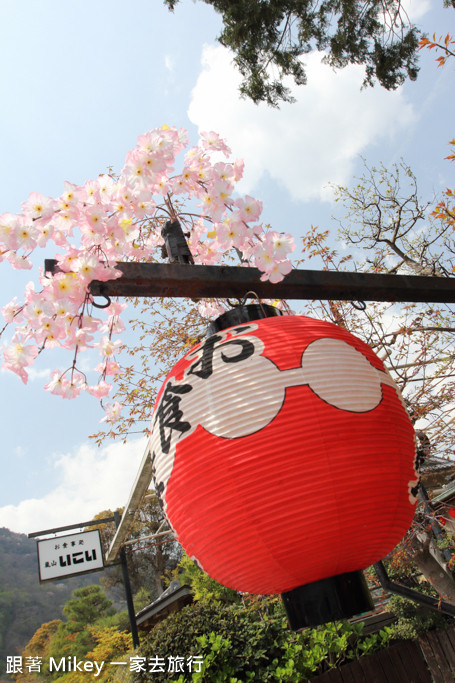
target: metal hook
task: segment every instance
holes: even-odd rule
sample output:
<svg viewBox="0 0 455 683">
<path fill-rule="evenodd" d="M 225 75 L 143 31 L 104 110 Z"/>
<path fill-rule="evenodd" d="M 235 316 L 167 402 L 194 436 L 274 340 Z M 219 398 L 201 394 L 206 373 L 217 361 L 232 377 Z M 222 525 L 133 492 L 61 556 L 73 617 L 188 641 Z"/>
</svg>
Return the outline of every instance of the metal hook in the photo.
<svg viewBox="0 0 455 683">
<path fill-rule="evenodd" d="M 106 299 L 106 303 L 101 304 L 96 302 L 92 297 L 92 305 L 97 308 L 102 309 L 108 308 L 111 304 L 111 300 L 109 296 L 105 294 L 100 294 Z"/>
<path fill-rule="evenodd" d="M 247 292 L 246 292 L 241 303 L 242 306 L 245 305 L 248 295 L 254 295 L 254 298 L 257 300 L 262 312 L 265 318 L 267 316 L 265 311 L 261 300 L 257 293 L 251 290 Z"/>
<path fill-rule="evenodd" d="M 362 311 L 366 310 L 366 306 L 365 302 L 361 301 L 350 301 L 351 305 L 356 309 L 360 311 Z"/>
</svg>

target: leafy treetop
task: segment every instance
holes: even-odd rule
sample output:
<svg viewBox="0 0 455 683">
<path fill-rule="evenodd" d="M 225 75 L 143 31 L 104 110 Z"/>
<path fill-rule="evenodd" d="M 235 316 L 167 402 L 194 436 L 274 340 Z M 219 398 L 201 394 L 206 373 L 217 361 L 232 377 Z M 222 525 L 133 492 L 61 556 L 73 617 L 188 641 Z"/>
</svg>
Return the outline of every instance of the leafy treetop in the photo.
<svg viewBox="0 0 455 683">
<path fill-rule="evenodd" d="M 395 89 L 408 77 L 415 81 L 418 72 L 417 59 L 419 32 L 411 23 L 400 0 L 324 0 L 320 2 L 305 0 L 203 0 L 222 16 L 223 29 L 218 39 L 220 43 L 233 51 L 235 62 L 244 79 L 239 91 L 256 103 L 263 101 L 275 107 L 282 101 L 293 102 L 290 90 L 283 82 L 283 77 L 290 75 L 298 86 L 306 83 L 306 75 L 301 56 L 315 49 L 326 52 L 325 60 L 336 70 L 350 64 L 362 64 L 365 68 L 364 86 L 378 82 L 388 90 Z M 179 0 L 163 0 L 173 11 Z"/>
</svg>

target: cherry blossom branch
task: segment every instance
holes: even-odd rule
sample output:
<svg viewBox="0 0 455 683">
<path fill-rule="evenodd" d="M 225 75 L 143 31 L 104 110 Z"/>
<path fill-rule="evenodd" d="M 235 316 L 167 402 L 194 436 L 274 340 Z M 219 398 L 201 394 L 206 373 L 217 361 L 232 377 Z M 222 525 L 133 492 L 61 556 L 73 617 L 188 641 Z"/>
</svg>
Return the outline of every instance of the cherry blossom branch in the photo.
<svg viewBox="0 0 455 683">
<path fill-rule="evenodd" d="M 79 186 L 65 181 L 63 193 L 56 199 L 32 192 L 22 204 L 20 214 L 3 213 L 0 217 L 0 260 L 16 269 L 33 269 L 31 258 L 37 249 L 46 248 L 53 242 L 60 251 L 55 255 L 59 269 L 50 279 L 41 271 L 36 279 L 40 289 L 32 282 L 26 287 L 23 303 L 14 299 L 2 309 L 5 322 L 0 335 L 10 328 L 14 331 L 11 342 L 3 351 L 3 367 L 17 373 L 26 384 L 28 377 L 28 369 L 40 353 L 56 347 L 74 351 L 72 365 L 64 372 L 54 370 L 45 389 L 69 399 L 85 391 L 103 400 L 112 388 L 106 379 L 121 372 L 115 355 L 123 346 L 112 338 L 124 330 L 121 314 L 126 304 L 112 303 L 99 316 L 107 314 L 107 320 L 93 316 L 87 307 L 92 300 L 89 289 L 92 280 L 105 281 L 122 276 L 115 266 L 118 261 L 159 261 L 162 242 L 161 231 L 166 217 L 183 220 L 189 233 L 188 242 L 196 263 L 209 265 L 229 258 L 230 252 L 237 253 L 243 264 L 257 266 L 263 273 L 262 278 L 278 283 L 292 268 L 288 255 L 295 248 L 291 235 L 281 235 L 258 223 L 263 205 L 251 197 L 235 197 L 235 186 L 243 174 L 243 161 L 212 161 L 212 153 L 221 153 L 229 160 L 230 151 L 225 142 L 215 133 L 202 133 L 197 147 L 188 147 L 189 139 L 186 130 L 164 126 L 139 136 L 136 147 L 127 153 L 124 167 L 118 175 L 104 174 Z M 79 354 L 88 349 L 98 349 L 104 360 L 94 368 L 100 373 L 97 383 L 89 383 L 88 377 L 77 368 Z M 199 301 L 200 313 L 207 315 L 221 312 L 220 305 Z M 119 415 L 119 405 L 107 404 L 107 421 L 113 421 Z M 187 148 L 180 173 L 175 171 L 176 158 Z M 188 210 L 184 205 L 184 199 L 192 203 Z"/>
</svg>

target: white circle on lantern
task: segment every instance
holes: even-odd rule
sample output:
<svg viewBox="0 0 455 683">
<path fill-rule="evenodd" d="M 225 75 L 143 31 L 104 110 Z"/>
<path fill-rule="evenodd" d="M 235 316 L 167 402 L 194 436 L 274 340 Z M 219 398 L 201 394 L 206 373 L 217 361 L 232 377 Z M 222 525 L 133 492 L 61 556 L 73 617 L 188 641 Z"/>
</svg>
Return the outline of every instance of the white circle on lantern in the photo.
<svg viewBox="0 0 455 683">
<path fill-rule="evenodd" d="M 374 409 L 382 400 L 381 382 L 389 384 L 387 376 L 370 364 L 366 357 L 349 344 L 343 341 L 331 338 L 321 338 L 311 343 L 305 350 L 302 356 L 301 368 L 303 372 L 302 383 L 308 384 L 312 391 L 325 402 L 335 407 L 346 411 L 359 412 L 366 412 Z"/>
<path fill-rule="evenodd" d="M 226 363 L 222 358 L 222 353 L 226 356 L 230 354 L 235 357 L 236 349 L 221 345 L 213 355 L 213 374 L 205 380 L 188 376 L 188 380 L 193 383 L 192 391 L 181 400 L 185 418 L 193 425 L 200 424 L 213 435 L 228 438 L 241 438 L 261 430 L 274 419 L 279 412 L 284 401 L 286 384 L 285 379 L 273 362 L 259 354 L 262 345 L 255 349 L 255 353 L 243 362 L 235 363 Z"/>
</svg>

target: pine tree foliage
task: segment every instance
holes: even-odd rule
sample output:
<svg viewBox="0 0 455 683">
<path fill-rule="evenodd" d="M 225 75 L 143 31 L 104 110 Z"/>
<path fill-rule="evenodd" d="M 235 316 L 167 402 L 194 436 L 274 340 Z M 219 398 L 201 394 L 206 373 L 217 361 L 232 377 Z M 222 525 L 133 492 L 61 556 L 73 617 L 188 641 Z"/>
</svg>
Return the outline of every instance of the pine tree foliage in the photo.
<svg viewBox="0 0 455 683">
<path fill-rule="evenodd" d="M 298 86 L 306 83 L 306 71 L 301 56 L 315 50 L 326 51 L 325 60 L 337 70 L 353 63 L 365 66 L 364 86 L 373 86 L 376 82 L 389 90 L 393 90 L 408 78 L 415 80 L 418 72 L 417 59 L 419 32 L 411 22 L 400 0 L 203 0 L 222 16 L 223 29 L 218 38 L 219 42 L 233 51 L 235 63 L 243 77 L 240 93 L 257 103 L 263 101 L 275 107 L 282 101 L 293 102 L 291 91 L 282 79 L 289 75 Z M 163 0 L 173 11 L 179 0 Z"/>
</svg>

